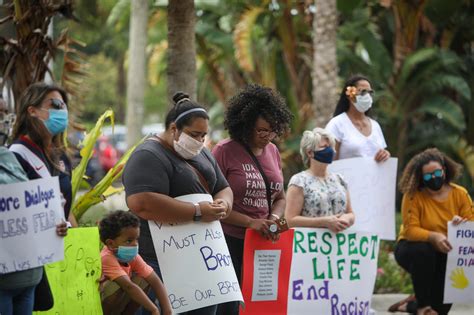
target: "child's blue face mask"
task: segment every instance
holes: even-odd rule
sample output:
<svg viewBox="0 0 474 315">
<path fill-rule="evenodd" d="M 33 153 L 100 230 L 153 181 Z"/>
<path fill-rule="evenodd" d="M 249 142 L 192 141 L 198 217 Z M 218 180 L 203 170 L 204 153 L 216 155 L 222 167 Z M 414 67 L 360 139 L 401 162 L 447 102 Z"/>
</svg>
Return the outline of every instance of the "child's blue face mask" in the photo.
<svg viewBox="0 0 474 315">
<path fill-rule="evenodd" d="M 118 260 L 124 263 L 127 263 L 133 260 L 138 254 L 138 245 L 134 246 L 119 246 L 117 251 L 115 254 Z"/>
</svg>

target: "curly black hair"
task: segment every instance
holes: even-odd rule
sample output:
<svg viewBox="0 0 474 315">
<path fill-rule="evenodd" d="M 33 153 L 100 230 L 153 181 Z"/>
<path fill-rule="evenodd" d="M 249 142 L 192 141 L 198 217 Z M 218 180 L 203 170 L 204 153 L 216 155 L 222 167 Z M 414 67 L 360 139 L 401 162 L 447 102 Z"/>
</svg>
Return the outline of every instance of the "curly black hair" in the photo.
<svg viewBox="0 0 474 315">
<path fill-rule="evenodd" d="M 117 210 L 112 212 L 100 221 L 99 226 L 99 230 L 100 238 L 103 243 L 108 239 L 113 239 L 117 238 L 120 234 L 122 229 L 129 227 L 133 227 L 136 228 L 140 226 L 140 222 L 138 217 L 129 211 Z"/>
<path fill-rule="evenodd" d="M 422 171 L 423 166 L 433 161 L 439 163 L 444 168 L 445 176 L 445 182 L 449 183 L 456 179 L 460 176 L 463 167 L 447 156 L 436 148 L 429 148 L 416 155 L 409 161 L 404 170 L 399 183 L 399 189 L 404 194 L 412 194 L 424 187 L 422 176 L 423 176 Z"/>
<path fill-rule="evenodd" d="M 242 143 L 248 144 L 252 136 L 256 121 L 260 117 L 267 121 L 273 130 L 279 137 L 288 131 L 290 123 L 293 118 L 292 114 L 289 110 L 283 97 L 278 92 L 266 87 L 255 84 L 252 84 L 247 86 L 228 101 L 224 124 L 232 139 Z"/>
</svg>

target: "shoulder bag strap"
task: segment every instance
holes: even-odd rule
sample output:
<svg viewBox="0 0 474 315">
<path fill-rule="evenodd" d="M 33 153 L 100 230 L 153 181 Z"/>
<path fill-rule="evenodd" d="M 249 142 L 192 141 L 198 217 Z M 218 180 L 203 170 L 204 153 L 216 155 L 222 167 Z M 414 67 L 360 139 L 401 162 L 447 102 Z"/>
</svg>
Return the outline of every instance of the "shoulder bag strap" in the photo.
<svg viewBox="0 0 474 315">
<path fill-rule="evenodd" d="M 146 140 L 151 140 L 159 142 L 162 146 L 188 165 L 188 167 L 192 169 L 198 177 L 199 180 L 201 184 L 208 194 L 211 194 L 211 192 L 208 184 L 201 172 L 192 165 L 178 154 L 176 152 L 171 146 L 162 139 L 156 135 L 155 135 L 151 137 Z"/>
<path fill-rule="evenodd" d="M 272 205 L 271 201 L 271 197 L 270 184 L 268 179 L 260 163 L 257 158 L 248 146 L 244 144 L 242 144 L 243 146 L 251 157 L 253 161 L 257 167 L 259 171 L 260 172 L 265 184 L 267 201 L 268 205 L 269 212 L 270 214 L 272 213 L 271 206 Z"/>
</svg>

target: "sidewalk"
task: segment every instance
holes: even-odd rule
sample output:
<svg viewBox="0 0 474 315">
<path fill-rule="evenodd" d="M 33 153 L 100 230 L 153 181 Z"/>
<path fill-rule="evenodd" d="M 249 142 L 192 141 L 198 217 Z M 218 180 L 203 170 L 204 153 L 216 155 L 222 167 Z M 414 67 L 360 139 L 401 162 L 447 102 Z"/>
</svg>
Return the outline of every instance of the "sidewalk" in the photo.
<svg viewBox="0 0 474 315">
<path fill-rule="evenodd" d="M 375 294 L 372 299 L 372 303 L 371 307 L 376 311 L 376 315 L 401 314 L 408 314 L 406 313 L 391 313 L 387 312 L 388 307 L 398 301 L 408 296 L 405 294 Z M 452 315 L 474 315 L 474 305 L 470 305 L 454 304 L 449 314 Z"/>
</svg>

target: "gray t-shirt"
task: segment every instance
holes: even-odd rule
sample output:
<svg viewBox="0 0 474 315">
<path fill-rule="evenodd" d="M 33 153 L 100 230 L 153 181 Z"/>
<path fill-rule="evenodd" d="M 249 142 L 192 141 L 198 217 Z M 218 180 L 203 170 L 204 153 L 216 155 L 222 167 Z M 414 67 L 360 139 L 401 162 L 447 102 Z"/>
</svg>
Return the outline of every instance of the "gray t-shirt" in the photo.
<svg viewBox="0 0 474 315">
<path fill-rule="evenodd" d="M 166 195 L 174 198 L 183 195 L 201 193 L 208 193 L 202 185 L 196 172 L 185 162 L 157 141 L 152 140 L 148 140 L 137 147 L 130 157 L 125 167 L 122 178 L 127 197 L 137 193 L 148 192 L 154 192 Z M 212 195 L 214 195 L 223 189 L 229 186 L 211 153 L 205 147 L 199 155 L 187 161 L 200 172 L 206 180 Z M 140 253 L 144 260 L 156 262 L 156 255 L 154 249 L 150 232 L 147 221 L 142 219 L 139 243 Z"/>
</svg>

